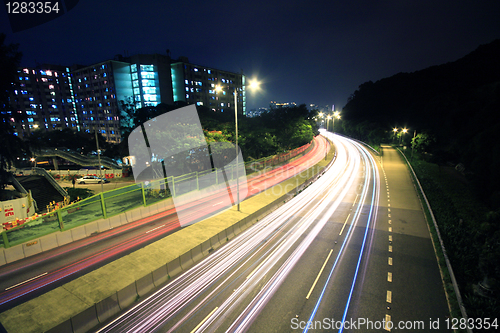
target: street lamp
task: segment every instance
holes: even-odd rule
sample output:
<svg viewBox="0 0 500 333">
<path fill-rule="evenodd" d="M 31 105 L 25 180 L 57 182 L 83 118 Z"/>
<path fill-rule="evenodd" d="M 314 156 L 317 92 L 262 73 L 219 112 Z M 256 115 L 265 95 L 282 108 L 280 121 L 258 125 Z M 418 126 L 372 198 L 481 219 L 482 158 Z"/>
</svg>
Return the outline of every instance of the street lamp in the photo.
<svg viewBox="0 0 500 333">
<path fill-rule="evenodd" d="M 238 171 L 239 163 L 238 138 L 238 127 L 237 98 L 238 92 L 236 86 L 234 89 L 234 95 L 235 117 L 235 142 L 236 164 L 236 170 L 237 192 L 237 210 L 240 211 L 239 188 L 239 169 Z M 249 81 L 248 87 L 252 90 L 259 90 L 260 82 L 254 79 Z M 216 85 L 216 92 L 221 92 L 222 88 L 220 85 Z"/>
<path fill-rule="evenodd" d="M 29 161 L 33 162 L 33 168 L 37 165 L 35 163 L 36 159 L 33 157 L 29 159 L 31 160 Z"/>
<path fill-rule="evenodd" d="M 407 128 L 403 128 L 400 136 L 400 144 L 402 144 L 402 139 L 403 135 L 407 133 L 408 129 Z"/>
<path fill-rule="evenodd" d="M 340 113 L 339 111 L 335 111 L 332 118 L 333 119 L 332 124 L 332 132 L 334 132 L 334 124 L 335 118 L 340 120 L 341 118 Z"/>
<path fill-rule="evenodd" d="M 102 172 L 101 162 L 100 155 L 99 143 L 98 138 L 97 129 L 96 127 L 95 133 L 96 145 L 98 156 L 98 160 L 100 173 L 101 193 L 104 192 L 103 189 Z"/>
<path fill-rule="evenodd" d="M 329 120 L 332 119 L 332 116 L 328 115 L 327 118 L 327 124 L 326 129 L 328 132 L 329 126 L 328 128 Z"/>
</svg>

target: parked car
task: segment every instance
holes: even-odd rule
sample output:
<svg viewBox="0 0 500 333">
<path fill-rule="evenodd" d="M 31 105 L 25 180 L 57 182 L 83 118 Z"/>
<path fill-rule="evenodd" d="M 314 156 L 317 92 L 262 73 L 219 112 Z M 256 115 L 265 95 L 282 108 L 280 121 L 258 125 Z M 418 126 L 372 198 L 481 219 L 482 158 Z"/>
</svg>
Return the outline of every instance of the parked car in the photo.
<svg viewBox="0 0 500 333">
<path fill-rule="evenodd" d="M 75 181 L 79 184 L 84 184 L 89 183 L 87 184 L 96 183 L 107 183 L 110 181 L 104 178 L 100 178 L 96 176 L 85 176 L 83 177 L 79 178 Z"/>
</svg>

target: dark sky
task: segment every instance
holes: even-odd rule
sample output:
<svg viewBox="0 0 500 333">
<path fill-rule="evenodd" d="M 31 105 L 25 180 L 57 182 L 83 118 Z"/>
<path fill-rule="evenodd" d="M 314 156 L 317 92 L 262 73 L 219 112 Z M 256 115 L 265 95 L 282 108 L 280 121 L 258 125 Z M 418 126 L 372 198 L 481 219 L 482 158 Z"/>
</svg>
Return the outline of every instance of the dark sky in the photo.
<svg viewBox="0 0 500 333">
<path fill-rule="evenodd" d="M 241 2 L 233 0 L 186 0 L 152 1 L 80 0 L 76 7 L 57 19 L 24 31 L 13 33 L 9 25 L 6 10 L 0 11 L 0 32 L 7 33 L 7 43 L 19 43 L 23 56 L 23 65 L 34 66 L 36 62 L 69 65 L 76 63 L 87 65 L 113 58 L 115 54 L 162 53 L 169 49 L 173 57 L 187 56 L 192 63 L 237 72 L 242 70 L 248 76 L 256 76 L 263 82 L 259 94 L 247 96 L 248 107 L 268 106 L 271 101 L 327 105 L 335 104 L 337 110 L 345 105 L 349 96 L 362 83 L 369 80 L 375 81 L 401 72 L 411 72 L 431 66 L 456 60 L 478 47 L 500 37 L 500 0 L 445 1 L 433 0 L 378 0 L 290 1 L 257 0 Z"/>
</svg>

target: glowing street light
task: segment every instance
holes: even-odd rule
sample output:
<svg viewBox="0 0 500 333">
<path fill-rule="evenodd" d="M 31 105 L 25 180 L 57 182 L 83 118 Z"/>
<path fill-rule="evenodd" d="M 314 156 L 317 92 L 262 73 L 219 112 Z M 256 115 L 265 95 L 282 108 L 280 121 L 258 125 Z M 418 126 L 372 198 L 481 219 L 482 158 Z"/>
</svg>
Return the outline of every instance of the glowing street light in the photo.
<svg viewBox="0 0 500 333">
<path fill-rule="evenodd" d="M 333 118 L 332 125 L 332 133 L 334 130 L 334 125 L 335 119 L 339 119 L 340 120 L 341 118 L 340 113 L 339 111 L 335 111 L 333 114 L 332 120 Z"/>
<path fill-rule="evenodd" d="M 327 118 L 327 123 L 326 128 L 328 132 L 329 126 L 328 128 L 329 120 L 333 118 L 331 117 L 333 116 L 329 115 L 325 118 Z"/>
<path fill-rule="evenodd" d="M 236 170 L 237 192 L 237 207 L 238 211 L 240 211 L 239 188 L 239 174 L 238 170 L 239 164 L 238 138 L 238 127 L 237 98 L 238 92 L 236 86 L 234 89 L 234 94 L 235 116 L 235 141 L 236 163 Z M 247 85 L 249 89 L 255 91 L 260 89 L 260 82 L 255 79 L 251 79 Z M 218 93 L 223 91 L 222 86 L 217 85 L 215 90 Z"/>
<path fill-rule="evenodd" d="M 403 135 L 407 133 L 408 131 L 408 129 L 407 128 L 403 128 L 400 134 L 400 145 L 402 145 L 402 139 Z"/>
</svg>

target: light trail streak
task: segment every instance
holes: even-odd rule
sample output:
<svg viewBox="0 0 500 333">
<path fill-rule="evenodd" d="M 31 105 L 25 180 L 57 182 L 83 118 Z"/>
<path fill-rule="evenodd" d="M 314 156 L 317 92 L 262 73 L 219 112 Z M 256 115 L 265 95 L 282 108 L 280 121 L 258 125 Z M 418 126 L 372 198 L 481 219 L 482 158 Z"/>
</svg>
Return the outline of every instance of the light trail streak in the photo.
<svg viewBox="0 0 500 333">
<path fill-rule="evenodd" d="M 304 205 L 314 204 L 321 191 L 317 191 L 318 186 L 315 182 L 301 193 L 307 193 L 311 195 L 298 195 L 290 200 L 290 204 L 281 207 L 253 227 L 241 234 L 211 256 L 199 263 L 156 293 L 137 305 L 101 330 L 102 332 L 115 331 L 127 332 L 150 331 L 158 327 L 170 319 L 181 309 L 217 281 L 235 264 L 239 264 L 260 246 L 264 245 L 271 235 L 275 233 L 277 228 L 281 228 L 290 221 L 290 217 L 297 215 L 302 210 Z M 342 163 L 342 169 L 346 165 Z M 153 315 L 144 314 L 147 312 Z M 336 176 L 332 179 L 340 178 Z"/>
<path fill-rule="evenodd" d="M 331 136 L 337 147 L 335 163 L 331 164 L 318 181 L 314 182 L 291 200 L 193 267 L 154 294 L 137 304 L 97 332 L 145 332 L 155 331 L 173 318 L 189 305 L 194 305 L 170 328 L 169 332 L 179 329 L 193 315 L 210 303 L 222 291 L 234 283 L 239 283 L 232 293 L 209 313 L 194 331 L 198 332 L 218 330 L 231 313 L 242 304 L 244 309 L 229 327 L 228 331 L 241 332 L 246 331 L 326 224 L 350 191 L 355 188 L 362 165 L 366 158 L 350 140 Z M 329 277 L 329 280 L 349 241 L 360 218 L 362 207 L 367 197 L 372 175 L 367 172 L 358 203 Z M 262 287 L 262 281 L 273 269 L 277 269 Z M 252 293 L 257 293 L 247 305 L 248 296 Z M 328 281 L 323 288 L 317 307 L 327 286 Z M 248 268 L 240 268 L 256 259 Z M 283 263 L 277 267 L 277 263 L 284 259 Z M 267 247 L 264 254 L 258 253 Z M 210 292 L 206 293 L 209 288 L 213 288 Z M 245 271 L 252 271 L 248 275 Z M 202 298 L 194 302 L 198 297 Z"/>
<path fill-rule="evenodd" d="M 359 158 L 354 155 L 355 163 L 350 165 L 350 169 L 341 180 L 344 180 L 336 183 L 331 187 L 326 186 L 332 184 L 323 178 L 327 173 L 317 183 L 327 187 L 328 195 L 323 198 L 321 206 L 316 207 L 312 213 L 312 218 L 308 223 L 308 227 L 321 215 L 320 219 L 306 237 L 281 267 L 278 271 L 269 281 L 228 330 L 232 332 L 242 332 L 247 330 L 253 321 L 273 295 L 310 245 L 336 210 L 354 183 L 355 175 L 359 168 Z M 334 177 L 340 173 L 335 168 L 329 171 L 328 176 Z M 272 267 L 268 267 L 266 271 L 261 272 L 258 282 L 267 272 Z M 346 153 L 338 154 L 341 162 L 343 158 L 348 158 Z M 344 165 L 340 163 L 335 167 L 342 168 Z M 278 259 L 276 257 L 274 264 Z M 336 146 L 340 146 L 339 142 Z"/>
<path fill-rule="evenodd" d="M 364 251 L 368 232 L 369 231 L 371 222 L 376 220 L 376 211 L 374 217 L 373 215 L 374 209 L 379 197 L 378 185 L 378 170 L 370 154 L 366 153 L 362 146 L 357 143 L 354 143 L 365 161 L 364 166 L 366 166 L 368 161 L 372 172 L 365 180 L 365 183 L 363 187 L 363 191 L 361 196 L 354 220 L 358 221 L 361 205 L 365 201 L 367 194 L 370 181 L 373 176 L 372 195 L 370 206 L 370 211 L 365 229 L 363 240 L 357 263 L 348 298 L 344 311 L 342 321 L 344 323 L 350 303 Z M 341 249 L 326 281 L 320 296 L 317 301 L 313 311 L 310 316 L 308 322 L 313 322 L 316 313 L 322 301 L 325 292 L 330 282 L 333 273 L 336 267 L 344 247 L 348 239 L 346 236 Z M 302 331 L 305 333 L 309 331 L 309 325 Z M 352 227 L 355 223 L 353 222 L 348 231 L 348 235 L 350 232 Z M 339 332 L 343 332 L 343 324 L 342 326 Z"/>
<path fill-rule="evenodd" d="M 99 251 L 87 257 L 56 269 L 19 284 L 14 285 L 0 293 L 0 306 L 43 288 L 48 288 L 55 283 L 76 273 L 89 268 L 153 239 L 179 228 L 180 224 L 175 217 L 175 209 L 171 208 L 157 215 L 113 229 L 89 239 L 85 239 L 65 246 L 55 251 L 50 255 L 45 255 L 45 260 L 52 259 L 56 257 L 78 249 L 93 243 L 149 223 L 161 218 L 172 219 L 168 223 L 145 232 L 146 236 L 134 236 L 120 243 Z M 249 179 L 249 197 L 293 175 L 300 173 L 318 160 L 318 156 L 322 159 L 321 150 L 326 146 L 326 140 L 317 140 L 314 148 L 308 153 L 291 162 L 277 168 L 259 173 Z M 200 201 L 190 203 L 179 209 L 189 210 L 194 220 L 210 212 L 212 208 L 206 206 L 219 198 L 220 193 L 216 193 Z M 28 264 L 21 262 L 12 264 L 9 270 L 0 270 L 0 277 L 10 274 L 22 269 L 27 269 L 33 264 L 40 264 L 37 260 Z"/>
<path fill-rule="evenodd" d="M 370 163 L 373 174 L 374 184 L 373 182 L 372 198 L 368 220 L 364 235 L 361 249 L 359 255 L 354 277 L 352 283 L 348 298 L 342 319 L 342 323 L 344 323 L 346 318 L 349 307 L 357 278 L 362 258 L 364 253 L 364 249 L 366 242 L 367 237 L 371 222 L 375 222 L 376 220 L 377 211 L 374 204 L 378 202 L 379 200 L 378 182 L 379 178 L 378 170 L 371 155 L 368 154 L 362 150 L 361 150 L 367 157 L 367 159 Z M 343 332 L 344 325 L 342 325 L 338 333 Z M 372 218 L 373 213 L 375 216 Z"/>
</svg>

